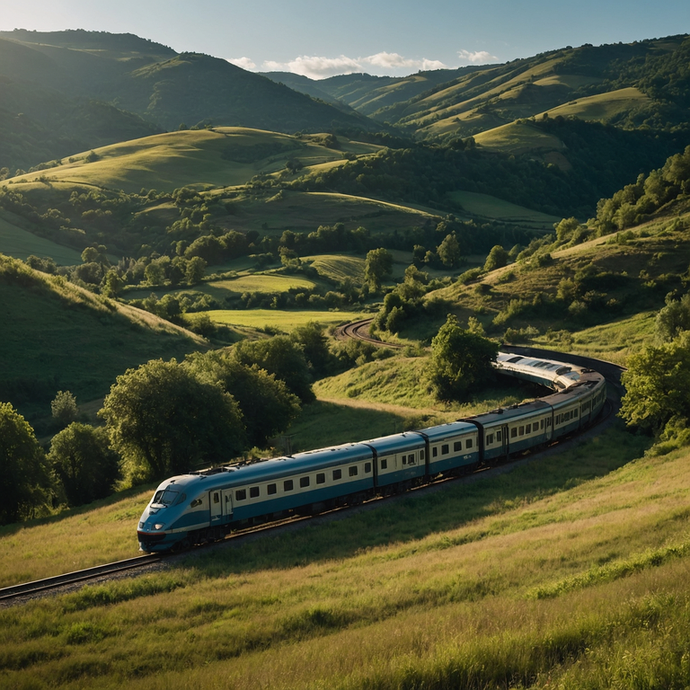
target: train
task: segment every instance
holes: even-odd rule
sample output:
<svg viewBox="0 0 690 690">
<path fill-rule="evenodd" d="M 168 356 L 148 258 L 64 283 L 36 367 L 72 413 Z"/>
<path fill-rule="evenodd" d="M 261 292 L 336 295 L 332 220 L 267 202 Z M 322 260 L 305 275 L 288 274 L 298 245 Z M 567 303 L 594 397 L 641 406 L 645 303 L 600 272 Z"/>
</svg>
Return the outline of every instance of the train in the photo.
<svg viewBox="0 0 690 690">
<path fill-rule="evenodd" d="M 183 549 L 223 539 L 231 532 L 256 524 L 273 521 L 297 514 L 316 514 L 341 506 L 359 504 L 373 497 L 399 493 L 443 477 L 466 473 L 476 468 L 499 463 L 527 451 L 545 446 L 590 425 L 603 409 L 607 394 L 605 377 L 592 369 L 542 358 L 499 352 L 494 365 L 498 372 L 550 388 L 553 392 L 547 396 L 441 425 L 250 463 L 238 463 L 196 471 L 166 479 L 157 488 L 138 523 L 137 536 L 141 551 L 152 553 Z"/>
</svg>

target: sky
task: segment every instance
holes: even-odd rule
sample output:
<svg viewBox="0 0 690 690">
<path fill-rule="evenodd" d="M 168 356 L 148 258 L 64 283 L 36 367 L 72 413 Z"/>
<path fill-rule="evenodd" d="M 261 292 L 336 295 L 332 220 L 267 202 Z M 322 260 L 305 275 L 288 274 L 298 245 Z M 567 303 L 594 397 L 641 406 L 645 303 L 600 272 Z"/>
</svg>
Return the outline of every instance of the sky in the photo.
<svg viewBox="0 0 690 690">
<path fill-rule="evenodd" d="M 0 14 L 0 30 L 24 29 L 42 31 L 80 29 L 134 34 L 171 47 L 178 52 L 199 52 L 226 59 L 250 71 L 288 71 L 317 79 L 359 71 L 382 76 L 402 76 L 429 69 L 454 68 L 472 64 L 501 63 L 568 46 L 628 42 L 690 32 L 690 0 L 678 0 L 470 0 L 255 0 L 248 2 L 233 0 L 50 0 L 27 0 L 5 3 Z"/>
</svg>

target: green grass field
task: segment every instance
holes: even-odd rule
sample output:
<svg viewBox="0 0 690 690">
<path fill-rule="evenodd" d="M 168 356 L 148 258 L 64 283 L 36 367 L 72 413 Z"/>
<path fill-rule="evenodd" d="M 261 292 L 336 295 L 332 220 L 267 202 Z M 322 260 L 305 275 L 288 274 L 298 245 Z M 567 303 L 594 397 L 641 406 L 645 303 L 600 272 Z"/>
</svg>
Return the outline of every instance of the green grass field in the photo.
<svg viewBox="0 0 690 690">
<path fill-rule="evenodd" d="M 361 318 L 362 314 L 358 312 L 334 311 L 294 311 L 257 309 L 249 310 L 213 310 L 201 313 L 207 314 L 214 322 L 227 325 L 257 328 L 272 328 L 289 333 L 295 328 L 312 321 L 328 325 L 336 325 Z"/>
<path fill-rule="evenodd" d="M 456 191 L 448 195 L 455 201 L 462 205 L 465 210 L 471 214 L 505 222 L 527 223 L 539 225 L 545 227 L 552 227 L 554 223 L 559 222 L 560 218 L 526 208 L 489 195 L 474 192 Z"/>
<path fill-rule="evenodd" d="M 73 265 L 81 263 L 80 252 L 37 236 L 19 227 L 0 214 L 0 253 L 5 255 L 24 260 L 31 254 L 42 258 L 52 257 L 58 265 Z"/>
<path fill-rule="evenodd" d="M 310 262 L 320 275 L 339 282 L 343 282 L 347 280 L 351 280 L 356 284 L 362 284 L 364 280 L 365 258 L 345 255 L 323 254 L 323 255 L 304 256 L 303 260 Z"/>
<path fill-rule="evenodd" d="M 5 687 L 186 688 L 190 687 L 304 689 L 499 687 L 680 688 L 687 680 L 690 547 L 687 530 L 690 481 L 687 450 L 662 457 L 643 457 L 644 440 L 614 428 L 597 438 L 498 475 L 469 483 L 454 483 L 433 494 L 414 495 L 273 537 L 267 536 L 227 548 L 195 554 L 168 571 L 101 585 L 0 611 L 0 672 Z M 55 520 L 0 530 L 0 562 L 17 577 L 30 574 L 33 563 L 60 559 L 72 552 L 75 565 L 89 559 L 88 552 L 124 553 L 119 544 L 133 541 L 137 514 L 149 496 L 146 492 Z"/>
</svg>

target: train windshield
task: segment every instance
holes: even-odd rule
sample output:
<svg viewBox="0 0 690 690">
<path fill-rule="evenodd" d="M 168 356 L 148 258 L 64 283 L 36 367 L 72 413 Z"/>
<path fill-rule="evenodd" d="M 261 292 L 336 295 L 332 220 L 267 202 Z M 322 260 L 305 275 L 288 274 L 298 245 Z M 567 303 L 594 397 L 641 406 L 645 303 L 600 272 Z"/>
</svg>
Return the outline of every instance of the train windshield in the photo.
<svg viewBox="0 0 690 690">
<path fill-rule="evenodd" d="M 157 491 L 153 499 L 153 504 L 160 504 L 168 506 L 172 505 L 175 502 L 179 495 L 179 492 L 166 489 L 165 490 Z"/>
</svg>

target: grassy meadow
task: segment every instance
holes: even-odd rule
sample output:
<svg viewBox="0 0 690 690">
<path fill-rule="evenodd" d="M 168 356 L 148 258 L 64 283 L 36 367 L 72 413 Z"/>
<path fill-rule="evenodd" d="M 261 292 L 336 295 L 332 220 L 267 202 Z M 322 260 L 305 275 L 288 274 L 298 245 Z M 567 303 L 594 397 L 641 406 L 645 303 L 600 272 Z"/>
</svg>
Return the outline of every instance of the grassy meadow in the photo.
<svg viewBox="0 0 690 690">
<path fill-rule="evenodd" d="M 448 485 L 435 492 L 410 495 L 329 521 L 321 520 L 296 530 L 194 555 L 165 572 L 102 585 L 0 611 L 0 682 L 6 687 L 279 688 L 486 688 L 621 687 L 672 688 L 687 685 L 688 609 L 690 482 L 687 450 L 660 457 L 644 455 L 645 441 L 614 427 L 597 437 L 493 476 Z M 21 532 L 0 534 L 3 566 L 17 559 L 8 542 L 24 542 L 22 551 L 58 549 L 47 545 L 49 524 L 27 524 Z M 137 503 L 147 497 L 133 495 L 93 512 L 103 530 L 109 521 L 132 541 Z M 74 552 L 81 555 L 87 534 L 72 529 L 89 518 L 87 512 L 62 519 Z"/>
<path fill-rule="evenodd" d="M 249 309 L 247 310 L 213 310 L 201 313 L 206 314 L 215 322 L 220 324 L 256 328 L 271 328 L 290 333 L 293 329 L 312 321 L 328 325 L 337 325 L 362 318 L 362 314 L 358 312 L 336 311 L 294 311 L 266 309 Z"/>
</svg>

